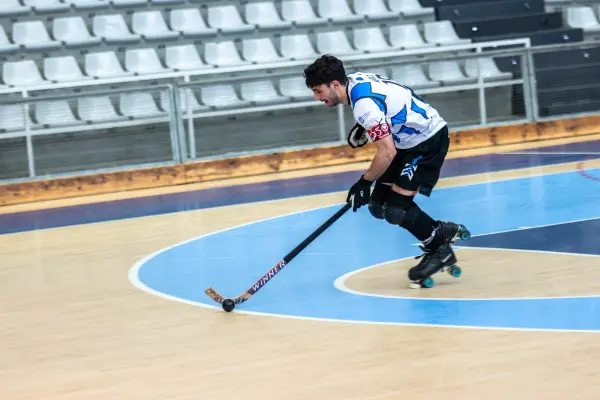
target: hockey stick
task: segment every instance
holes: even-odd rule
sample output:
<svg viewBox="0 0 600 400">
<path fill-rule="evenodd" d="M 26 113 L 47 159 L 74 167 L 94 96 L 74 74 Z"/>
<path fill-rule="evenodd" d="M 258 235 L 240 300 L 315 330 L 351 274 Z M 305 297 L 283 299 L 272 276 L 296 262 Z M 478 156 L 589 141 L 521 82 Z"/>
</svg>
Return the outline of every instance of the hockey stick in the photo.
<svg viewBox="0 0 600 400">
<path fill-rule="evenodd" d="M 248 300 L 290 262 L 294 258 L 321 234 L 333 224 L 337 220 L 352 207 L 352 202 L 344 204 L 344 206 L 312 233 L 291 251 L 270 270 L 257 281 L 247 290 L 238 296 L 230 299 L 224 297 L 211 287 L 206 289 L 205 293 L 216 302 L 222 304 L 223 309 L 228 312 L 232 311 L 235 305 L 241 304 Z"/>
</svg>

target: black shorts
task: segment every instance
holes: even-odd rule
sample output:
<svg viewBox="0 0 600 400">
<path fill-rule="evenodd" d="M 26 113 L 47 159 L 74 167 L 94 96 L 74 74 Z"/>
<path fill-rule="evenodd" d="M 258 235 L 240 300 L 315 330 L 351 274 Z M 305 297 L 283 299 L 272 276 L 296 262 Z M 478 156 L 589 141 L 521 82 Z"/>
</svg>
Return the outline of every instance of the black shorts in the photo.
<svg viewBox="0 0 600 400">
<path fill-rule="evenodd" d="M 418 191 L 422 194 L 429 197 L 432 190 L 438 182 L 442 166 L 448 151 L 450 141 L 448 127 L 444 126 L 430 138 L 415 147 L 408 149 L 398 149 L 395 157 L 388 168 L 376 182 L 375 191 L 386 191 L 386 187 L 391 189 L 391 184 L 395 184 L 401 188 L 412 191 Z M 383 193 L 373 193 L 376 198 Z"/>
</svg>

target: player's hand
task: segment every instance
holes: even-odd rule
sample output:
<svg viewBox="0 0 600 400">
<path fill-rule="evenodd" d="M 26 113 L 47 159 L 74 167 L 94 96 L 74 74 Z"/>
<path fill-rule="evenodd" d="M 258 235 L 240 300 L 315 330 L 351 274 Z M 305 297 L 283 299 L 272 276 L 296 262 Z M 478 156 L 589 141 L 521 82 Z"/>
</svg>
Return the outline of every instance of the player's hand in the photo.
<svg viewBox="0 0 600 400">
<path fill-rule="evenodd" d="M 368 139 L 365 128 L 358 123 L 356 123 L 349 132 L 347 139 L 349 145 L 353 148 L 361 147 L 368 143 Z"/>
<path fill-rule="evenodd" d="M 347 198 L 347 202 L 352 204 L 353 212 L 356 212 L 358 208 L 369 203 L 370 199 L 370 189 L 373 182 L 365 179 L 362 175 L 358 182 L 355 183 L 349 190 Z"/>
</svg>

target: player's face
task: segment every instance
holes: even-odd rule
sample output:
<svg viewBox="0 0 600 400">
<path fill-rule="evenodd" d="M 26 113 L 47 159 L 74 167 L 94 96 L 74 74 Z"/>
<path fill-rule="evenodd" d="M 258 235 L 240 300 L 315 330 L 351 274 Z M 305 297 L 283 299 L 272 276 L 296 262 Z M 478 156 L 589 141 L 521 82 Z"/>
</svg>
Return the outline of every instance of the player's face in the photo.
<svg viewBox="0 0 600 400">
<path fill-rule="evenodd" d="M 336 106 L 340 103 L 340 99 L 336 91 L 329 85 L 321 84 L 323 85 L 316 86 L 312 88 L 314 95 L 314 99 L 324 102 L 327 106 L 332 107 Z"/>
</svg>

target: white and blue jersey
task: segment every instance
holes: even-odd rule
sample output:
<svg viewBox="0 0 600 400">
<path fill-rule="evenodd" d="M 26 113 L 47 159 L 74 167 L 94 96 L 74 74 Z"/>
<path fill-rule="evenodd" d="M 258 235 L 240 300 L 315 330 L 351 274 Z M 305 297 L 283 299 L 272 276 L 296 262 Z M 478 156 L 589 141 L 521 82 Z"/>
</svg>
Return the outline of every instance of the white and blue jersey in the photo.
<svg viewBox="0 0 600 400">
<path fill-rule="evenodd" d="M 347 93 L 353 112 L 355 120 L 368 131 L 386 121 L 389 126 L 397 149 L 406 149 L 411 148 L 425 141 L 446 125 L 446 121 L 438 114 L 437 110 L 432 107 L 425 101 L 419 97 L 409 88 L 390 79 L 373 74 L 360 72 L 347 73 L 348 82 Z"/>
</svg>

